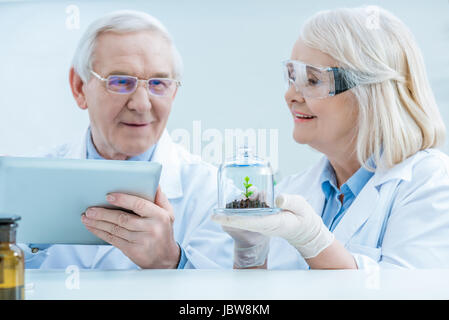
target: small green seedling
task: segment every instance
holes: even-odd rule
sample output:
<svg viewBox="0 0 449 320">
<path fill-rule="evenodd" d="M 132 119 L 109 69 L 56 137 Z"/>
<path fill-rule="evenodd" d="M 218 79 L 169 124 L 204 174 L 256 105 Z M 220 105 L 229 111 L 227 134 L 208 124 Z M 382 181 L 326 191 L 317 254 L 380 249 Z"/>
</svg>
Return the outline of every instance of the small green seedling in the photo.
<svg viewBox="0 0 449 320">
<path fill-rule="evenodd" d="M 245 192 L 243 194 L 248 200 L 249 198 L 254 192 L 255 191 L 248 191 L 248 189 L 253 185 L 249 183 L 249 177 L 247 176 L 244 178 L 245 182 L 243 184 L 245 188 Z"/>
</svg>

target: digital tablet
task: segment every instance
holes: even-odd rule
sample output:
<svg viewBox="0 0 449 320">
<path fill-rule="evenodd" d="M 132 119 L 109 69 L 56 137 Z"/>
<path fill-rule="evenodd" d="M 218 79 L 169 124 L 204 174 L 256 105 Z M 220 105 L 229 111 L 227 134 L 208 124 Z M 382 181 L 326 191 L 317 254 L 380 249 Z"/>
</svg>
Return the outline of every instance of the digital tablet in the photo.
<svg viewBox="0 0 449 320">
<path fill-rule="evenodd" d="M 160 163 L 141 161 L 94 160 L 12 157 L 0 157 L 0 214 L 19 215 L 22 219 L 18 222 L 17 237 L 17 243 L 48 244 L 107 244 L 88 231 L 81 221 L 81 214 L 85 212 L 88 207 L 97 206 L 120 209 L 108 203 L 105 198 L 108 193 L 119 192 L 138 196 L 154 202 L 155 195 L 159 182 L 162 167 Z"/>
</svg>

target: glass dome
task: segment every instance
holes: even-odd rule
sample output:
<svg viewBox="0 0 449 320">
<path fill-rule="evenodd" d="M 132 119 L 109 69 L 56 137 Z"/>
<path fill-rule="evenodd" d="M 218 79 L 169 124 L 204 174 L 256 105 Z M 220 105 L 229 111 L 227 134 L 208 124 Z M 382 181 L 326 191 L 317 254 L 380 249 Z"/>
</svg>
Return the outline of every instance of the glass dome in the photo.
<svg viewBox="0 0 449 320">
<path fill-rule="evenodd" d="M 237 156 L 221 164 L 218 173 L 218 207 L 214 213 L 225 214 L 260 215 L 276 213 L 281 210 L 274 206 L 274 186 L 272 169 L 269 162 L 259 158 L 253 154 L 249 148 L 245 147 L 239 150 Z"/>
</svg>

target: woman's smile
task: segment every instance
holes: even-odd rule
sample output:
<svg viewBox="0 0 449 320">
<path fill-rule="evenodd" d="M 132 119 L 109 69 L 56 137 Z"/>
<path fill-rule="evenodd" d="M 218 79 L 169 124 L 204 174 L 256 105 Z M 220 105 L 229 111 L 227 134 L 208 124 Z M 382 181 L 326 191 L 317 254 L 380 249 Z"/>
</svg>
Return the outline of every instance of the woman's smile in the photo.
<svg viewBox="0 0 449 320">
<path fill-rule="evenodd" d="M 315 116 L 299 112 L 293 111 L 292 112 L 294 119 L 295 123 L 299 122 L 303 123 L 304 122 L 309 122 L 315 119 L 317 117 Z"/>
</svg>

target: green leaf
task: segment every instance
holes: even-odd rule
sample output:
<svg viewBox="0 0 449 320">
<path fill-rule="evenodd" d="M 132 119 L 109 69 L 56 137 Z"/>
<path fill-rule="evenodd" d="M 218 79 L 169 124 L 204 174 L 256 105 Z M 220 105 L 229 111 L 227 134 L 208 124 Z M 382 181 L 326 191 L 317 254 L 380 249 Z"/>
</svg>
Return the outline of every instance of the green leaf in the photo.
<svg viewBox="0 0 449 320">
<path fill-rule="evenodd" d="M 251 191 L 249 192 L 248 192 L 246 196 L 249 197 L 250 196 L 255 192 Z"/>
<path fill-rule="evenodd" d="M 254 185 L 251 184 L 248 184 L 247 187 L 249 188 Z"/>
<path fill-rule="evenodd" d="M 249 181 L 249 177 L 247 175 L 245 178 L 246 183 L 250 182 Z"/>
</svg>

